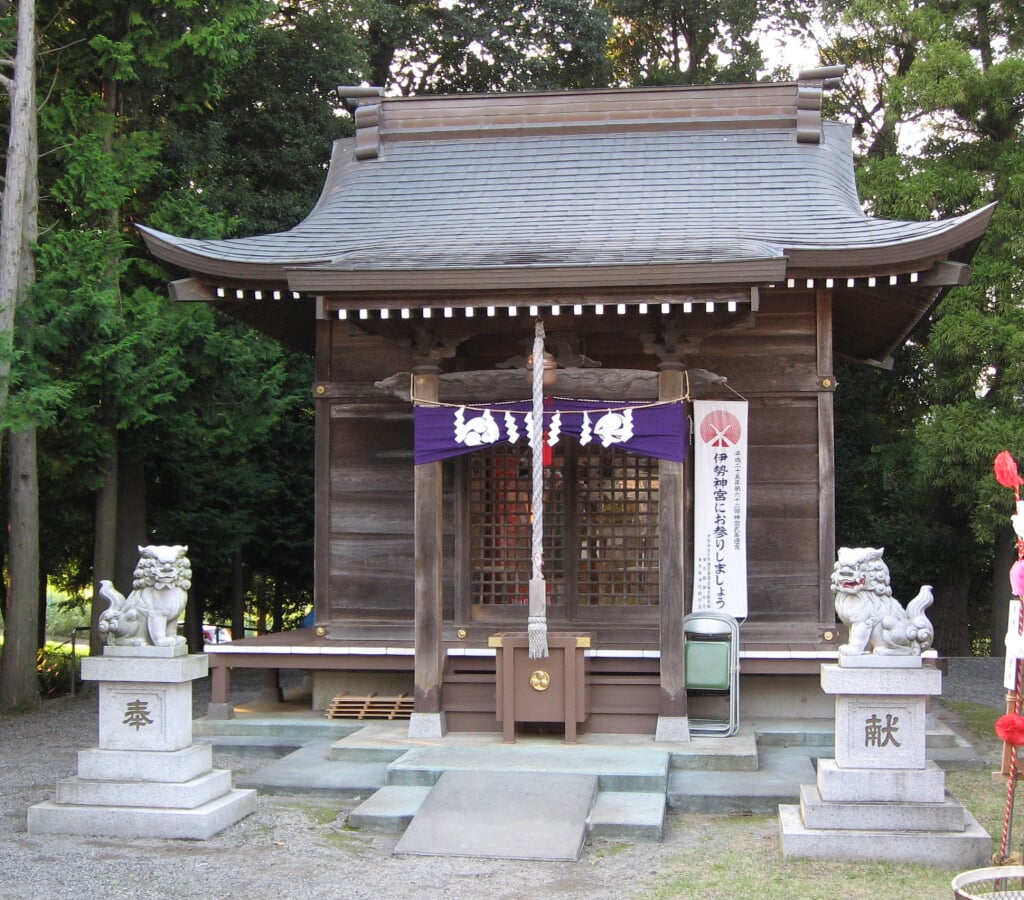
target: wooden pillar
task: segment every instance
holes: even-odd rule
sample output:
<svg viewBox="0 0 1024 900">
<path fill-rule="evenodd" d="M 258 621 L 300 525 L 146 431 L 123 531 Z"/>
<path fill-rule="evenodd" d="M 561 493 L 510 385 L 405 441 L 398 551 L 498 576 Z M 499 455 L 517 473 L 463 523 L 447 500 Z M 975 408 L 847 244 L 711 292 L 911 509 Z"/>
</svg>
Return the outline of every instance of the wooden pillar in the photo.
<svg viewBox="0 0 1024 900">
<path fill-rule="evenodd" d="M 331 490 L 330 481 L 331 399 L 334 394 L 331 382 L 331 322 L 327 321 L 318 302 L 318 320 L 316 324 L 316 382 L 313 389 L 315 417 L 314 478 L 314 622 L 321 623 L 329 620 Z"/>
<path fill-rule="evenodd" d="M 416 465 L 414 474 L 415 594 L 414 632 L 415 644 L 414 693 L 415 703 L 409 733 L 411 737 L 442 737 L 446 730 L 441 702 L 441 690 L 444 660 L 444 647 L 442 637 L 442 549 L 442 467 L 440 462 Z M 419 401 L 436 401 L 439 396 L 438 369 L 423 367 L 413 371 L 413 395 Z"/>
<path fill-rule="evenodd" d="M 659 518 L 660 692 L 659 715 L 655 738 L 660 741 L 689 741 L 689 736 L 685 675 L 683 624 L 685 596 L 685 550 L 688 532 L 685 514 L 686 487 L 684 464 L 661 459 L 659 466 L 658 512 Z M 663 362 L 659 376 L 659 400 L 678 399 L 684 395 L 684 373 L 680 363 Z"/>
<path fill-rule="evenodd" d="M 229 667 L 218 663 L 217 654 L 212 654 L 211 659 L 210 671 L 211 679 L 211 697 L 207 711 L 207 719 L 225 720 L 234 718 L 234 710 L 230 698 L 230 675 L 231 671 Z"/>
<path fill-rule="evenodd" d="M 819 289 L 816 293 L 818 405 L 818 524 L 819 621 L 829 627 L 835 620 L 834 602 L 831 591 L 831 574 L 835 556 L 835 481 L 834 396 L 835 384 L 832 339 L 832 292 L 828 289 Z"/>
</svg>

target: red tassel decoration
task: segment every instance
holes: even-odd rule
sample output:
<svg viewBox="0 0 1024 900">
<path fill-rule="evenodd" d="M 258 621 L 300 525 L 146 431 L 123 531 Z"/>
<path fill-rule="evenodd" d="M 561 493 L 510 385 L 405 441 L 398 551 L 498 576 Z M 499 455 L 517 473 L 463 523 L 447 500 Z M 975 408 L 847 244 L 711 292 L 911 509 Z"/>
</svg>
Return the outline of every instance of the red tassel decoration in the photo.
<svg viewBox="0 0 1024 900">
<path fill-rule="evenodd" d="M 1016 714 L 1007 714 L 998 718 L 995 723 L 995 731 L 998 737 L 1005 742 L 1015 746 L 1024 745 L 1024 715 Z"/>
<path fill-rule="evenodd" d="M 1004 487 L 1016 490 L 1022 485 L 1024 485 L 1024 481 L 1019 474 L 1016 461 L 1010 452 L 1004 450 L 995 457 L 994 464 L 994 470 L 997 481 Z"/>
</svg>

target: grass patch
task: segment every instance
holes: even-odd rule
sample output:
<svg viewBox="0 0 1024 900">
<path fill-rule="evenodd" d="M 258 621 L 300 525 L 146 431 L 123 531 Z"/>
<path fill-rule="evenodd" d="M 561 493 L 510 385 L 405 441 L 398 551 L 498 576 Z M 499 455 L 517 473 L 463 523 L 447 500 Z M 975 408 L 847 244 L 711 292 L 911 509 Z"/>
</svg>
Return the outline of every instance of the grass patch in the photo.
<svg viewBox="0 0 1024 900">
<path fill-rule="evenodd" d="M 686 898 L 756 897 L 760 900 L 821 900 L 926 900 L 952 896 L 951 880 L 959 871 L 904 864 L 874 863 L 846 863 L 824 860 L 784 859 L 776 816 L 737 817 L 688 814 L 671 818 L 675 842 L 686 847 L 639 897 L 651 900 Z M 993 850 L 997 852 L 1001 840 L 1006 802 L 1006 783 L 992 775 L 998 769 L 1002 744 L 994 734 L 994 721 L 1002 712 L 991 707 L 968 703 L 941 701 L 935 711 L 975 745 L 991 764 L 980 770 L 956 770 L 946 772 L 946 788 L 963 804 L 993 838 Z M 1015 806 L 1010 853 L 1019 856 L 1024 850 L 1024 784 Z"/>
<path fill-rule="evenodd" d="M 353 853 L 364 850 L 372 839 L 364 834 L 345 829 L 330 829 L 323 834 L 324 838 L 335 847 Z"/>
<path fill-rule="evenodd" d="M 978 750 L 986 754 L 1001 754 L 1002 743 L 995 734 L 994 725 L 996 720 L 1003 712 L 986 705 L 957 701 L 942 700 L 938 705 L 938 714 L 948 720 L 957 731 L 972 741 Z"/>
<path fill-rule="evenodd" d="M 674 829 L 693 830 L 695 834 L 686 851 L 673 860 L 670 870 L 662 874 L 648 891 L 639 895 L 646 900 L 668 900 L 674 898 L 717 898 L 729 896 L 773 900 L 833 900 L 838 896 L 848 900 L 910 900 L 951 896 L 950 881 L 958 871 L 948 871 L 913 865 L 881 863 L 844 863 L 827 860 L 783 859 L 776 817 L 710 817 L 689 814 L 673 821 Z"/>
<path fill-rule="evenodd" d="M 316 826 L 323 826 L 335 824 L 341 811 L 337 805 L 326 805 L 312 802 L 306 803 L 292 803 L 282 804 L 282 805 L 302 813 Z"/>
</svg>

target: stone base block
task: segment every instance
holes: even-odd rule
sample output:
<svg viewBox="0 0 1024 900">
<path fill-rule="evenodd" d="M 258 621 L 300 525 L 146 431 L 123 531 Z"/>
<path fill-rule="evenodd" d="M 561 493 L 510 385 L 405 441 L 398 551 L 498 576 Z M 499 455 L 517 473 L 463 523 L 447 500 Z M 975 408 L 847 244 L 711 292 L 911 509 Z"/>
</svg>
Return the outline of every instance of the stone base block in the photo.
<svg viewBox="0 0 1024 900">
<path fill-rule="evenodd" d="M 941 803 L 852 802 L 839 803 L 823 801 L 815 785 L 802 785 L 800 792 L 800 807 L 803 824 L 810 829 L 825 829 L 950 832 L 963 830 L 965 823 L 965 809 L 961 804 L 947 794 Z"/>
<path fill-rule="evenodd" d="M 871 831 L 835 829 L 808 829 L 802 821 L 799 807 L 795 805 L 779 805 L 779 822 L 783 856 L 787 858 L 803 858 L 858 862 L 874 862 L 913 863 L 945 869 L 962 870 L 980 867 L 991 860 L 992 839 L 966 809 L 964 830 L 955 832 Z"/>
<path fill-rule="evenodd" d="M 159 751 L 175 751 L 192 745 L 192 686 L 190 682 L 179 683 L 101 682 L 99 686 L 99 747 L 110 750 Z"/>
<path fill-rule="evenodd" d="M 923 769 L 926 762 L 926 698 L 909 696 L 840 696 L 836 698 L 835 758 L 842 768 L 882 769 Z M 896 670 L 901 671 L 925 671 L 921 670 Z"/>
<path fill-rule="evenodd" d="M 939 669 L 932 667 L 899 668 L 895 667 L 867 668 L 842 666 L 834 664 L 822 664 L 821 669 L 821 683 L 823 692 L 832 695 L 904 697 L 941 695 L 942 674 Z"/>
<path fill-rule="evenodd" d="M 429 713 L 414 713 L 410 715 L 408 738 L 440 738 L 445 736 L 447 732 L 445 712 Z"/>
<path fill-rule="evenodd" d="M 256 790 L 234 789 L 221 797 L 193 809 L 148 809 L 119 806 L 87 806 L 63 805 L 49 800 L 28 809 L 28 833 L 33 834 L 62 834 L 103 836 L 125 838 L 154 838 L 206 840 L 256 810 Z"/>
<path fill-rule="evenodd" d="M 926 803 L 942 803 L 945 798 L 945 772 L 932 761 L 927 761 L 924 769 L 849 769 L 839 767 L 834 759 L 819 759 L 817 766 L 817 788 L 822 800 L 835 803 L 858 802 Z"/>
<path fill-rule="evenodd" d="M 78 775 L 80 779 L 172 783 L 181 783 L 190 781 L 212 770 L 212 744 L 194 744 L 183 749 L 175 751 L 151 751 L 111 750 L 95 748 L 80 751 L 78 755 Z"/>
<path fill-rule="evenodd" d="M 60 804 L 99 806 L 193 809 L 208 803 L 228 793 L 231 789 L 231 772 L 227 770 L 212 770 L 196 778 L 179 784 L 167 783 L 124 781 L 92 780 L 74 776 L 57 781 L 56 802 Z"/>
<path fill-rule="evenodd" d="M 235 718 L 234 707 L 232 703 L 228 702 L 217 702 L 219 703 L 210 702 L 207 707 L 207 719 L 214 720 L 230 720 Z"/>
<path fill-rule="evenodd" d="M 158 658 L 174 658 L 188 655 L 187 643 L 183 642 L 164 646 L 145 645 L 137 646 L 113 645 L 105 645 L 103 652 L 104 657 Z"/>
<path fill-rule="evenodd" d="M 205 654 L 195 654 L 162 658 L 131 654 L 123 656 L 86 656 L 81 659 L 81 679 L 88 681 L 136 683 L 161 683 L 180 684 L 206 677 L 209 671 L 209 661 Z"/>
<path fill-rule="evenodd" d="M 691 741 L 691 735 L 689 727 L 689 720 L 687 716 L 676 717 L 666 716 L 659 716 L 657 721 L 655 738 L 655 742 L 678 742 L 685 743 Z"/>
</svg>

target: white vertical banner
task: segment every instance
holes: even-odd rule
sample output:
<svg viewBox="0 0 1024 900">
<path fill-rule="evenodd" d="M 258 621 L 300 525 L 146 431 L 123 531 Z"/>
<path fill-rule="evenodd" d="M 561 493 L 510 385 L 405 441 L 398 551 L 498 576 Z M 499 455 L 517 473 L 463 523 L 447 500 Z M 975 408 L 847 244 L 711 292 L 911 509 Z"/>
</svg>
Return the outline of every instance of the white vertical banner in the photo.
<svg viewBox="0 0 1024 900">
<path fill-rule="evenodd" d="M 698 401 L 693 402 L 694 426 L 694 565 L 693 611 L 721 611 L 737 618 L 746 618 L 748 605 L 746 555 L 748 404 L 744 401 Z"/>
<path fill-rule="evenodd" d="M 1008 691 L 1017 691 L 1016 677 L 1018 657 L 1024 657 L 1024 636 L 1019 632 L 1020 620 L 1020 609 L 1021 599 L 1014 597 L 1009 603 L 1007 631 L 1005 638 L 1005 654 L 1003 686 Z"/>
</svg>

